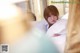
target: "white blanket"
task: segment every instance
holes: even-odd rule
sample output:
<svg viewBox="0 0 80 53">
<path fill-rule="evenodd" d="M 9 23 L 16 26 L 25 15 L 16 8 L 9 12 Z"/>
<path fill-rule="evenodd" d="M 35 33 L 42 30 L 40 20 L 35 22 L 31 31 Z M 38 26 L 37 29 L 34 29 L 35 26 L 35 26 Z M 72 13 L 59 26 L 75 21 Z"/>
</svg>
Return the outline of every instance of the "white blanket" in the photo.
<svg viewBox="0 0 80 53">
<path fill-rule="evenodd" d="M 60 53 L 64 53 L 64 49 L 66 40 L 66 28 L 67 20 L 63 19 L 58 20 L 54 25 L 53 25 L 48 29 L 47 33 L 48 37 L 50 37 L 52 39 L 53 43 L 55 43 L 60 52 Z M 58 34 L 60 36 L 55 36 L 55 34 Z"/>
</svg>

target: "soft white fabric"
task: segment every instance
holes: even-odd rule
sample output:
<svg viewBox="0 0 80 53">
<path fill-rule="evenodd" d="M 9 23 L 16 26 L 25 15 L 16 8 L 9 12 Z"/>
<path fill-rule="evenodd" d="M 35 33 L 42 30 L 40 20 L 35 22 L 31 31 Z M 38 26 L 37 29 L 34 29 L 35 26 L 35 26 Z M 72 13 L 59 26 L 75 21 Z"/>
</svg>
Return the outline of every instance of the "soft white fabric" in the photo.
<svg viewBox="0 0 80 53">
<path fill-rule="evenodd" d="M 47 32 L 49 26 L 46 20 L 44 19 L 41 21 L 37 22 L 36 26 L 35 24 L 36 28 L 37 28 L 43 31 L 43 32 Z"/>
<path fill-rule="evenodd" d="M 68 19 L 69 13 L 65 13 L 67 14 L 63 15 L 61 19 Z"/>
<path fill-rule="evenodd" d="M 66 29 L 67 20 L 63 19 L 60 19 L 48 29 L 47 33 L 50 37 L 51 36 L 56 33 L 60 33 L 61 35 L 61 31 L 62 33 L 64 29 Z"/>
<path fill-rule="evenodd" d="M 58 48 L 60 52 L 60 53 L 64 53 L 64 49 L 66 40 L 66 28 L 67 20 L 63 19 L 59 19 L 56 23 L 49 28 L 47 32 L 47 36 L 51 38 L 53 42 L 54 43 L 55 43 Z M 60 34 L 60 36 L 53 36 L 56 34 Z"/>
</svg>

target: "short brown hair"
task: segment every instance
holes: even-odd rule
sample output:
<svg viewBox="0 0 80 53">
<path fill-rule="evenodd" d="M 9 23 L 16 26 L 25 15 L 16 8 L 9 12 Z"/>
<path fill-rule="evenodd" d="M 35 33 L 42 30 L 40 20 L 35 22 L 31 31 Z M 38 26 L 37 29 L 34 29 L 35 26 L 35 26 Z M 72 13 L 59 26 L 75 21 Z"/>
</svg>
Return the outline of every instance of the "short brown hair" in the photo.
<svg viewBox="0 0 80 53">
<path fill-rule="evenodd" d="M 47 6 L 44 11 L 44 18 L 47 20 L 48 17 L 50 17 L 50 14 L 58 17 L 59 16 L 59 12 L 57 8 L 53 5 L 49 5 L 51 6 Z"/>
</svg>

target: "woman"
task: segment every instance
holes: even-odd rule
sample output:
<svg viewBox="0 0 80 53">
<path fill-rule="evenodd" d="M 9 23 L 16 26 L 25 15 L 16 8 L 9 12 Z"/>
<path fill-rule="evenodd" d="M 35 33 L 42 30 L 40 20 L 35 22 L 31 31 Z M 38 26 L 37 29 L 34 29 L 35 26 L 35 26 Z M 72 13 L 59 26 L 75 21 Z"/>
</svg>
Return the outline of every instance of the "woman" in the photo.
<svg viewBox="0 0 80 53">
<path fill-rule="evenodd" d="M 57 8 L 53 5 L 49 5 L 51 6 L 47 6 L 44 11 L 44 20 L 43 20 L 37 24 L 37 27 L 42 30 L 46 32 L 48 29 L 49 28 L 58 20 L 59 16 L 59 12 Z"/>
<path fill-rule="evenodd" d="M 2 6 L 2 9 L 0 9 L 3 13 L 0 12 L 1 15 L 0 16 L 0 25 L 2 29 L 1 30 L 2 34 L 1 35 L 2 41 L 1 39 L 2 45 L 3 45 L 7 44 L 9 47 L 8 46 L 9 50 L 7 51 L 5 52 L 12 53 L 59 53 L 54 44 L 52 44 L 50 40 L 45 36 L 46 37 L 42 36 L 45 35 L 39 30 L 35 28 L 32 28 L 30 23 L 29 22 L 25 22 L 25 18 L 23 18 L 24 16 L 24 14 L 23 14 L 21 9 L 18 7 L 12 4 L 10 4 Z M 2 11 L 3 9 L 5 11 Z M 1 16 L 3 15 L 4 15 L 6 16 Z M 2 53 L 4 51 L 0 52 Z M 6 14 L 7 12 L 7 16 Z"/>
</svg>

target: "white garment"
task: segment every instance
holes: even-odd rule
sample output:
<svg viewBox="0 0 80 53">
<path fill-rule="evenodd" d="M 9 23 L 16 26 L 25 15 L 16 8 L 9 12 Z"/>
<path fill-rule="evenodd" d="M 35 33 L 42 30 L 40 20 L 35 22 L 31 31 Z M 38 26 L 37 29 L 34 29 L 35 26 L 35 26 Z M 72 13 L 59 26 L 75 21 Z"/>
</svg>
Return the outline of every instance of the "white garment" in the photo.
<svg viewBox="0 0 80 53">
<path fill-rule="evenodd" d="M 46 20 L 45 19 L 41 20 L 43 21 L 37 22 L 36 27 L 37 28 L 43 31 L 43 32 L 47 32 L 49 26 Z"/>
<path fill-rule="evenodd" d="M 67 21 L 69 14 L 70 13 L 65 13 L 67 14 L 63 15 L 61 19 L 66 19 Z"/>
<path fill-rule="evenodd" d="M 60 53 L 64 53 L 64 49 L 66 40 L 66 28 L 67 20 L 63 19 L 59 19 L 56 23 L 49 28 L 47 32 L 47 36 L 51 38 L 53 42 L 54 43 L 55 43 L 58 48 L 60 52 Z M 53 36 L 56 34 L 60 34 L 60 36 Z"/>
</svg>

